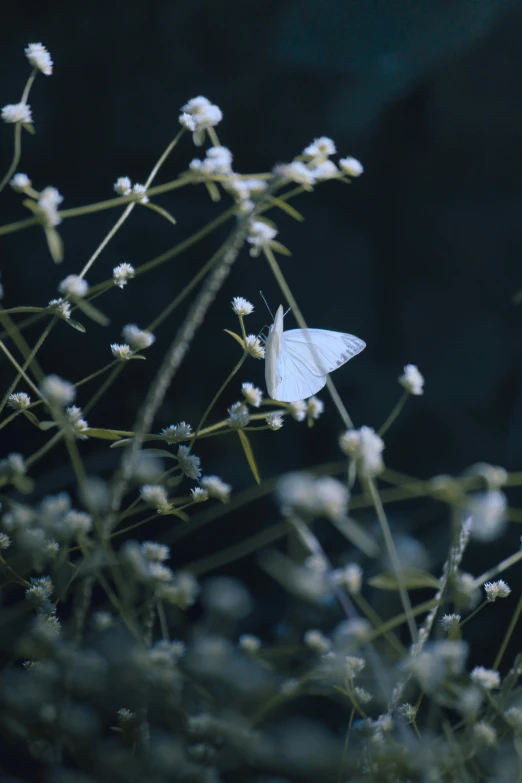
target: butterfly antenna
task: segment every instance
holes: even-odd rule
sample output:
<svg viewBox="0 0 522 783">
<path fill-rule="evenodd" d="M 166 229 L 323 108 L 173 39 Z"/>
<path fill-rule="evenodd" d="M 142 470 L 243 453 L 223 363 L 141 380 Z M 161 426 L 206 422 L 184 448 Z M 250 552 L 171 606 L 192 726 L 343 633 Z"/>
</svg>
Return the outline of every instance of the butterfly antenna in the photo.
<svg viewBox="0 0 522 783">
<path fill-rule="evenodd" d="M 274 319 L 274 317 L 266 300 L 261 290 L 259 292 L 261 297 L 263 300 L 272 318 L 273 321 Z"/>
<path fill-rule="evenodd" d="M 292 308 L 290 306 L 287 311 L 283 314 L 283 317 L 287 317 L 285 316 L 290 312 Z"/>
</svg>

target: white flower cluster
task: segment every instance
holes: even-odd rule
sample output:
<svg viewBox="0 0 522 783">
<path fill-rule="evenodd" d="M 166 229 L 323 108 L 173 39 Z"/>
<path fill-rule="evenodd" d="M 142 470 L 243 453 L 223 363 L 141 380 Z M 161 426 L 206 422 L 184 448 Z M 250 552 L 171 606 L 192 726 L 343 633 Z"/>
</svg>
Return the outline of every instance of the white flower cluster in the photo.
<svg viewBox="0 0 522 783">
<path fill-rule="evenodd" d="M 246 316 L 250 314 L 254 311 L 254 307 L 249 301 L 242 297 L 234 297 L 232 301 L 232 308 L 235 314 L 242 317 Z"/>
<path fill-rule="evenodd" d="M 113 187 L 114 191 L 121 196 L 127 196 L 131 194 L 135 196 L 135 200 L 141 203 L 148 203 L 149 200 L 146 194 L 146 188 L 143 184 L 135 183 L 133 186 L 129 177 L 119 177 Z"/>
<path fill-rule="evenodd" d="M 304 189 L 310 190 L 316 182 L 338 178 L 344 175 L 352 177 L 360 176 L 363 172 L 363 168 L 359 161 L 351 157 L 339 159 L 339 169 L 329 157 L 336 153 L 335 143 L 329 137 L 321 137 L 316 139 L 304 149 L 301 156 L 290 163 L 277 165 L 273 170 L 276 175 L 291 182 L 302 185 Z"/>
<path fill-rule="evenodd" d="M 189 165 L 189 169 L 193 172 L 205 176 L 211 176 L 228 175 L 232 174 L 232 161 L 233 157 L 231 152 L 228 148 L 221 146 L 210 147 L 206 152 L 205 159 L 193 159 Z"/>
<path fill-rule="evenodd" d="M 54 374 L 44 377 L 40 389 L 43 396 L 53 405 L 60 407 L 65 407 L 74 401 L 76 394 L 76 390 L 73 384 L 65 380 Z"/>
<path fill-rule="evenodd" d="M 44 227 L 50 228 L 56 226 L 61 222 L 61 218 L 58 213 L 58 207 L 63 200 L 63 198 L 56 188 L 48 186 L 41 192 L 37 202 L 37 213 Z"/>
<path fill-rule="evenodd" d="M 411 364 L 406 364 L 403 373 L 399 378 L 399 382 L 407 392 L 413 395 L 423 395 L 424 378 L 415 365 Z"/>
<path fill-rule="evenodd" d="M 217 105 L 213 104 L 204 96 L 197 96 L 186 103 L 181 109 L 181 114 L 179 117 L 179 121 L 182 126 L 193 133 L 193 141 L 196 146 L 201 146 L 205 138 L 205 134 L 208 129 L 217 125 L 221 121 L 223 116 L 221 110 Z"/>
<path fill-rule="evenodd" d="M 10 182 L 10 187 L 17 192 L 25 193 L 30 189 L 32 185 L 31 181 L 27 175 L 23 173 L 18 173 L 13 176 Z"/>
<path fill-rule="evenodd" d="M 340 437 L 339 442 L 342 451 L 348 456 L 356 460 L 359 469 L 362 475 L 366 477 L 373 477 L 382 471 L 384 466 L 382 458 L 382 452 L 384 448 L 384 442 L 371 427 L 364 426 L 357 430 L 348 430 Z"/>
<path fill-rule="evenodd" d="M 114 285 L 123 289 L 130 279 L 134 278 L 135 274 L 135 269 L 131 264 L 127 263 L 122 263 L 113 268 L 113 279 Z"/>
<path fill-rule="evenodd" d="M 349 490 L 343 483 L 329 476 L 324 476 L 317 478 L 307 473 L 289 473 L 281 478 L 278 484 L 277 491 L 280 505 L 283 513 L 289 516 L 295 514 L 307 518 L 321 516 L 336 520 L 343 519 L 347 513 L 349 498 Z"/>
<path fill-rule="evenodd" d="M 192 436 L 192 426 L 183 421 L 179 423 L 163 429 L 160 434 L 168 443 L 177 443 L 183 440 L 185 440 Z"/>
<path fill-rule="evenodd" d="M 57 316 L 66 320 L 70 319 L 71 313 L 71 306 L 69 302 L 62 298 L 50 300 L 48 306 L 51 312 Z"/>
<path fill-rule="evenodd" d="M 68 275 L 65 279 L 60 282 L 59 289 L 60 293 L 70 298 L 82 298 L 88 293 L 89 286 L 86 280 L 77 275 Z"/>
<path fill-rule="evenodd" d="M 35 68 L 47 76 L 51 75 L 53 72 L 53 62 L 47 49 L 40 43 L 31 43 L 24 50 L 29 63 Z"/>
<path fill-rule="evenodd" d="M 32 121 L 32 112 L 30 106 L 24 102 L 22 102 L 15 104 L 9 104 L 4 106 L 1 110 L 1 118 L 5 123 L 10 124 L 22 123 L 24 125 L 31 125 Z"/>
<path fill-rule="evenodd" d="M 271 242 L 276 236 L 278 232 L 275 228 L 263 220 L 251 220 L 249 227 L 249 234 L 246 241 L 251 245 L 250 255 L 254 257 L 259 256 L 264 247 L 269 246 Z"/>
</svg>

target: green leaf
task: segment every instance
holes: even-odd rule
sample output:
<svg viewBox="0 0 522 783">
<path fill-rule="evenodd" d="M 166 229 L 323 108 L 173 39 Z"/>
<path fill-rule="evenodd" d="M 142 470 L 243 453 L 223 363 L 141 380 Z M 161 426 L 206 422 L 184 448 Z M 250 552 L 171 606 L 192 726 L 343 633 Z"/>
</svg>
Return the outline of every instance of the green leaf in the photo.
<svg viewBox="0 0 522 783">
<path fill-rule="evenodd" d="M 85 434 L 91 437 L 100 439 L 118 441 L 122 444 L 124 441 L 121 440 L 121 433 L 113 430 L 102 428 L 89 428 L 85 430 Z M 127 439 L 125 442 L 132 442 L 132 439 Z"/>
<path fill-rule="evenodd" d="M 127 439 L 122 439 L 115 442 L 111 444 L 110 448 L 115 448 L 126 447 L 132 444 L 132 443 L 134 439 L 132 438 L 125 438 Z"/>
<path fill-rule="evenodd" d="M 282 244 L 274 240 L 270 240 L 270 247 L 276 252 L 282 255 L 289 257 L 292 255 L 291 251 Z"/>
<path fill-rule="evenodd" d="M 356 546 L 369 557 L 376 557 L 379 553 L 379 548 L 373 537 L 365 531 L 359 523 L 348 517 L 342 519 L 332 519 L 331 522 L 339 531 L 344 536 L 352 543 Z"/>
<path fill-rule="evenodd" d="M 157 456 L 160 456 L 165 458 L 176 459 L 174 454 L 166 450 L 158 448 L 148 448 L 146 449 L 142 449 L 140 453 L 145 453 Z"/>
<path fill-rule="evenodd" d="M 29 411 L 23 411 L 23 415 L 34 425 L 38 427 L 39 427 L 40 422 L 39 421 L 35 415 Z"/>
<path fill-rule="evenodd" d="M 440 589 L 440 582 L 431 574 L 419 569 L 405 567 L 402 571 L 402 580 L 406 589 L 432 588 L 435 589 Z M 399 590 L 399 585 L 396 574 L 390 571 L 386 571 L 368 580 L 369 585 L 378 589 L 387 590 Z"/>
<path fill-rule="evenodd" d="M 240 336 L 233 332 L 228 330 L 229 329 L 225 329 L 224 331 L 231 336 L 239 343 L 241 347 L 245 350 L 245 347 L 243 339 Z"/>
<path fill-rule="evenodd" d="M 149 202 L 142 205 L 156 212 L 169 221 L 171 224 L 176 225 L 177 223 L 176 219 L 165 209 L 155 204 Z"/>
<path fill-rule="evenodd" d="M 275 206 L 279 208 L 293 218 L 301 222 L 305 220 L 304 216 L 299 212 L 292 206 L 287 202 L 279 198 L 275 197 L 269 197 L 269 201 Z"/>
<path fill-rule="evenodd" d="M 57 264 L 62 263 L 64 252 L 62 239 L 56 230 L 50 226 L 50 228 L 44 227 L 45 234 L 49 250 L 53 261 Z"/>
<path fill-rule="evenodd" d="M 72 319 L 68 319 L 66 320 L 64 319 L 66 323 L 72 327 L 73 328 L 83 333 L 87 332 L 86 331 L 85 327 L 79 322 Z"/>
<path fill-rule="evenodd" d="M 111 320 L 107 316 L 88 302 L 84 300 L 79 298 L 75 298 L 74 303 L 86 316 L 90 318 L 97 323 L 103 326 L 107 326 Z"/>
<path fill-rule="evenodd" d="M 39 429 L 43 431 L 47 431 L 57 426 L 56 422 L 52 421 L 43 421 L 38 423 L 38 425 Z"/>
<path fill-rule="evenodd" d="M 261 484 L 261 479 L 259 473 L 256 463 L 253 451 L 249 440 L 245 432 L 238 430 L 238 435 L 250 468 L 257 484 Z"/>
</svg>

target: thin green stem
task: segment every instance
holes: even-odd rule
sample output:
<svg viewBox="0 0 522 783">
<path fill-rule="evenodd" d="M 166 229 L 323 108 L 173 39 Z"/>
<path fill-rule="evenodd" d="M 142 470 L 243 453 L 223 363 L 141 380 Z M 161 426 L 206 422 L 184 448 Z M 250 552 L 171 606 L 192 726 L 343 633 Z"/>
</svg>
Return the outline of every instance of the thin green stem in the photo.
<svg viewBox="0 0 522 783">
<path fill-rule="evenodd" d="M 205 422 L 217 401 L 234 376 L 235 376 L 247 358 L 248 354 L 245 352 L 241 358 L 223 383 L 216 393 L 203 415 L 189 444 L 189 450 L 192 450 L 194 443 L 198 436 Z"/>
<path fill-rule="evenodd" d="M 378 431 L 378 434 L 382 437 L 387 431 L 399 415 L 401 412 L 409 396 L 410 396 L 408 391 L 405 391 L 399 400 L 397 404 L 388 417 L 384 423 Z"/>
<path fill-rule="evenodd" d="M 404 576 L 386 516 L 374 479 L 371 478 L 367 480 L 367 484 L 377 515 L 381 529 L 395 574 L 397 578 L 397 582 L 402 605 L 406 616 L 411 637 L 414 643 L 417 639 L 417 628 L 414 620 L 412 607 L 408 593 L 405 584 Z"/>
<path fill-rule="evenodd" d="M 493 669 L 497 670 L 500 664 L 520 617 L 522 610 L 522 595 L 519 599 L 518 603 L 507 630 L 504 636 L 500 647 L 493 664 Z"/>
</svg>

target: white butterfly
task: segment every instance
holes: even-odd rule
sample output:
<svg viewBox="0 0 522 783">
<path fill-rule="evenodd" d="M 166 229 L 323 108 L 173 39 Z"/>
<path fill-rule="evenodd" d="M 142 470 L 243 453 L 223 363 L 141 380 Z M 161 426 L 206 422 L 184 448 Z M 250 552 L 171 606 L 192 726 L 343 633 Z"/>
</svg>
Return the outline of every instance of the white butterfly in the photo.
<svg viewBox="0 0 522 783">
<path fill-rule="evenodd" d="M 284 402 L 292 402 L 309 398 L 326 385 L 326 375 L 339 367 L 366 348 L 364 341 L 350 334 L 320 329 L 295 329 L 283 331 L 283 306 L 279 305 L 265 344 L 265 376 L 268 393 L 272 399 Z"/>
</svg>

